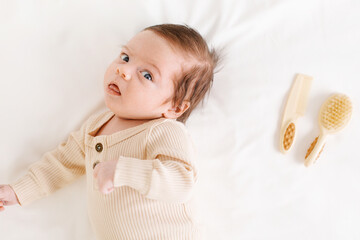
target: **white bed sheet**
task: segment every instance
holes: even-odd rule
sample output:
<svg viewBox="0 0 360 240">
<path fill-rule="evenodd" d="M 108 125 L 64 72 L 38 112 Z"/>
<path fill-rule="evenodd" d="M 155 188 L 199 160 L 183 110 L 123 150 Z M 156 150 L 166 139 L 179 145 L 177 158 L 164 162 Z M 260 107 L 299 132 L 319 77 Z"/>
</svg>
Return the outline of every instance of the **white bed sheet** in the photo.
<svg viewBox="0 0 360 240">
<path fill-rule="evenodd" d="M 9 183 L 26 173 L 28 166 L 61 142 L 91 114 L 106 109 L 103 103 L 102 82 L 106 67 L 117 56 L 121 45 L 146 26 L 162 23 L 185 23 L 199 30 L 212 46 L 223 49 L 223 67 L 216 76 L 212 90 L 204 105 L 194 111 L 187 124 L 198 151 L 198 162 L 201 176 L 197 192 L 205 239 L 238 239 L 255 240 L 282 239 L 305 240 L 360 239 L 360 173 L 360 154 L 358 148 L 360 140 L 359 109 L 360 88 L 358 70 L 360 66 L 360 2 L 356 0 L 283 0 L 167 1 L 163 0 L 141 1 L 0 1 L 0 66 L 1 152 L 0 185 Z M 27 207 L 13 206 L 0 213 L 0 239 L 29 240 L 94 239 L 87 217 L 85 202 L 85 177 L 71 185 Z M 318 132 L 317 116 L 321 103 L 333 92 L 341 92 L 350 96 L 354 104 L 353 119 L 343 131 L 329 138 L 320 160 L 310 168 L 304 168 L 303 159 L 308 146 Z M 295 146 L 289 154 L 283 155 L 278 151 L 279 123 L 287 94 L 296 73 L 303 73 L 314 77 L 306 113 L 298 122 L 299 130 Z"/>
</svg>

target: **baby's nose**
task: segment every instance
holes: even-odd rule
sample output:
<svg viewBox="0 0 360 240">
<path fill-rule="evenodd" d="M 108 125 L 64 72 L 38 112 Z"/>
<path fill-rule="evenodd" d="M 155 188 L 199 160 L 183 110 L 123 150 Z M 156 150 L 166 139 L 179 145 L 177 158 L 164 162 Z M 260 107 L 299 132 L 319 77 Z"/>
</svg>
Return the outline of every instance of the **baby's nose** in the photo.
<svg viewBox="0 0 360 240">
<path fill-rule="evenodd" d="M 118 66 L 116 70 L 117 74 L 119 74 L 122 76 L 121 77 L 126 80 L 130 80 L 131 79 L 131 75 L 127 73 L 123 72 L 121 72 L 121 74 L 120 73 L 120 70 Z"/>
<path fill-rule="evenodd" d="M 126 80 L 130 80 L 131 79 L 131 75 L 129 74 L 125 74 L 123 73 L 122 72 L 121 77 Z"/>
</svg>

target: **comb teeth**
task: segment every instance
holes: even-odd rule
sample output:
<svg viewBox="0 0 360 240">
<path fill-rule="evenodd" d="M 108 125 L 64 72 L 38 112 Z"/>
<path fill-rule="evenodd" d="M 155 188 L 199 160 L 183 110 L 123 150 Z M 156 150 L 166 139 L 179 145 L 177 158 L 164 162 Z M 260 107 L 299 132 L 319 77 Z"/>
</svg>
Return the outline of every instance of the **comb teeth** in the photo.
<svg viewBox="0 0 360 240">
<path fill-rule="evenodd" d="M 344 126 L 347 122 L 351 115 L 352 109 L 352 105 L 350 100 L 347 96 L 342 94 L 338 94 L 331 97 L 329 99 L 324 105 L 324 107 L 321 113 L 320 122 L 323 126 L 325 128 L 330 131 L 334 131 L 338 130 Z"/>
</svg>

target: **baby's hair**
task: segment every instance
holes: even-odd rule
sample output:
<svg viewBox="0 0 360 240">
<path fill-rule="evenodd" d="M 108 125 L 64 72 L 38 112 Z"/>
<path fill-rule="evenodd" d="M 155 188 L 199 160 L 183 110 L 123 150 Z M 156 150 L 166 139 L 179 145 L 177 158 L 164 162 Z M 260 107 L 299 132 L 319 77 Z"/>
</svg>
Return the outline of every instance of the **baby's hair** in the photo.
<svg viewBox="0 0 360 240">
<path fill-rule="evenodd" d="M 152 31 L 165 39 L 176 48 L 182 50 L 183 53 L 195 60 L 193 66 L 188 69 L 183 69 L 179 79 L 175 79 L 174 84 L 174 95 L 165 102 L 172 101 L 172 105 L 177 107 L 182 105 L 183 101 L 185 100 L 190 102 L 190 107 L 176 120 L 185 123 L 193 109 L 201 102 L 203 103 L 204 98 L 209 92 L 212 86 L 214 75 L 214 71 L 219 61 L 219 56 L 214 48 L 210 49 L 202 36 L 195 30 L 187 25 L 167 24 L 161 24 L 148 27 L 143 29 Z"/>
</svg>

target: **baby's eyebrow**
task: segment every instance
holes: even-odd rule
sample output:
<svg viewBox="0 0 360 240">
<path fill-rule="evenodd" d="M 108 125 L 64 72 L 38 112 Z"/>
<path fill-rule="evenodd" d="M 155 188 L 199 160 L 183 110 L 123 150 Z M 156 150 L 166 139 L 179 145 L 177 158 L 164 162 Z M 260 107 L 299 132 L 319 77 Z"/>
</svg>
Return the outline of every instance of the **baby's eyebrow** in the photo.
<svg viewBox="0 0 360 240">
<path fill-rule="evenodd" d="M 130 52 L 131 52 L 129 48 L 125 45 L 122 45 L 121 47 L 126 50 Z"/>
<path fill-rule="evenodd" d="M 161 78 L 161 73 L 159 69 L 155 64 L 149 63 L 153 68 L 155 68 L 160 76 Z"/>
</svg>

